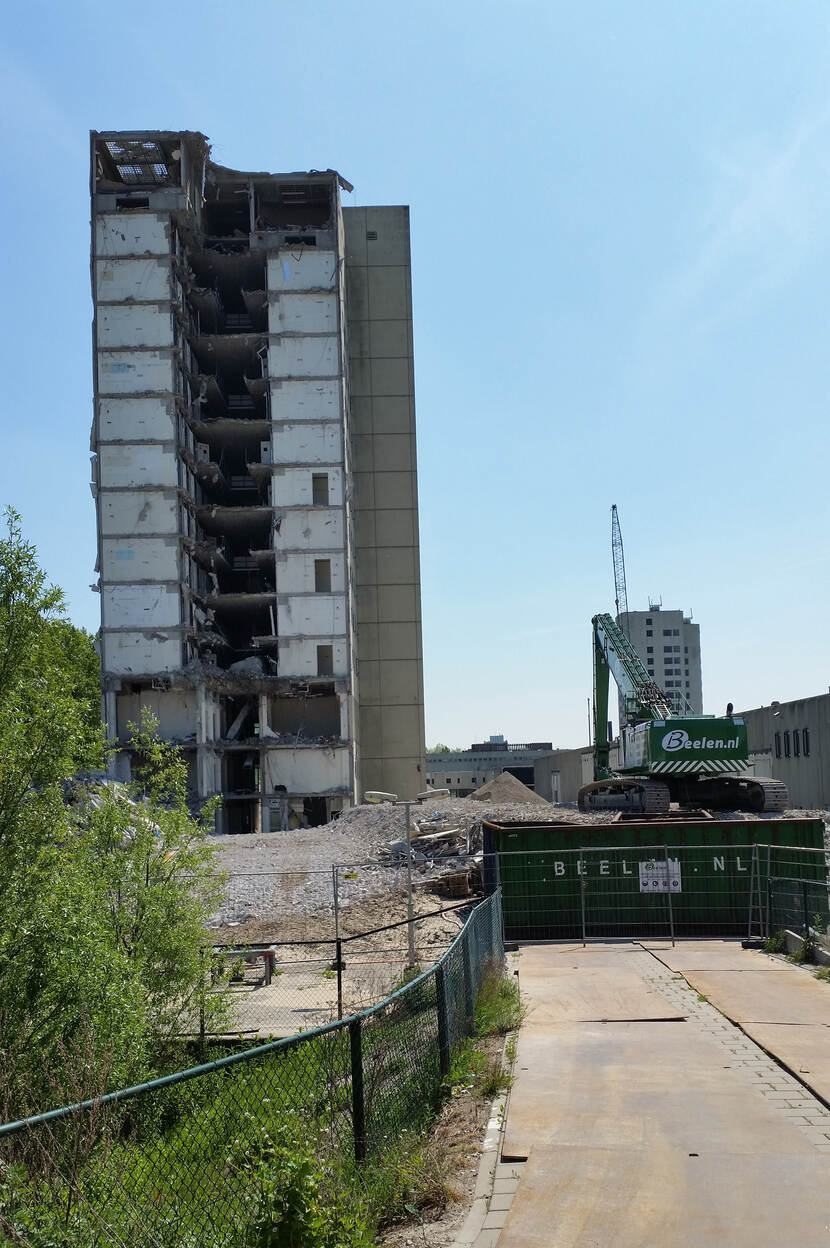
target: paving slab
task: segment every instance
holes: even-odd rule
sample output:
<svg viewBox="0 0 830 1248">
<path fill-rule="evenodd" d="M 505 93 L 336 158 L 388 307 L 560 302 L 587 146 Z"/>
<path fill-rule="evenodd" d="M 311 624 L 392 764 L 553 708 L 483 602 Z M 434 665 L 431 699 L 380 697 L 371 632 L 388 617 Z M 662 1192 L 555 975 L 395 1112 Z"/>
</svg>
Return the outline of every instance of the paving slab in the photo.
<svg viewBox="0 0 830 1248">
<path fill-rule="evenodd" d="M 830 1245 L 830 1201 L 826 1200 L 827 1152 L 821 1146 L 822 1124 L 779 1100 L 737 1062 L 711 1024 L 717 1015 L 654 957 L 632 961 L 632 952 L 569 949 L 570 965 L 554 954 L 546 973 L 544 951 L 523 949 L 520 981 L 530 1006 L 529 1021 L 521 1030 L 502 1155 L 528 1158 L 498 1243 L 501 1248 L 668 1248 L 697 1248 L 710 1244 L 757 1248 L 758 1244 Z M 695 1004 L 688 1014 L 669 1005 L 663 1022 L 650 1013 L 662 980 L 668 999 L 688 997 Z M 596 1021 L 595 1004 L 625 1016 L 620 1004 L 634 1001 L 644 1012 L 634 1021 Z M 776 972 L 721 971 L 713 973 L 758 983 Z M 744 1050 L 750 1043 L 735 1029 L 736 1045 Z"/>
<path fill-rule="evenodd" d="M 704 1245 L 735 1248 L 798 1244 L 800 1248 L 816 1248 L 830 1244 L 830 1224 L 822 1191 L 826 1184 L 827 1158 L 814 1149 L 810 1157 L 735 1158 L 727 1153 L 711 1153 L 696 1159 L 659 1150 L 626 1152 L 578 1146 L 547 1155 L 544 1166 L 529 1167 L 506 1218 L 498 1248 L 700 1248 Z"/>
<path fill-rule="evenodd" d="M 519 981 L 528 1002 L 528 1026 L 569 1021 L 657 1019 L 684 1017 L 646 979 L 655 969 L 654 959 L 645 951 L 627 946 L 613 946 L 602 962 L 599 952 L 592 949 L 570 951 L 565 962 L 560 951 L 550 947 L 535 946 L 523 952 L 519 965 Z"/>
<path fill-rule="evenodd" d="M 808 973 L 796 966 L 784 966 L 779 962 L 778 969 L 747 969 L 737 974 L 727 971 L 688 970 L 683 973 L 688 982 L 732 1020 L 741 1024 L 749 1022 L 765 1023 L 830 1025 L 830 985 L 818 982 Z"/>
<path fill-rule="evenodd" d="M 759 951 L 743 949 L 739 941 L 717 940 L 678 942 L 674 948 L 667 942 L 642 942 L 643 948 L 653 953 L 665 965 L 674 971 L 683 972 L 689 969 L 702 970 L 774 970 L 782 968 L 780 960 Z"/>
</svg>

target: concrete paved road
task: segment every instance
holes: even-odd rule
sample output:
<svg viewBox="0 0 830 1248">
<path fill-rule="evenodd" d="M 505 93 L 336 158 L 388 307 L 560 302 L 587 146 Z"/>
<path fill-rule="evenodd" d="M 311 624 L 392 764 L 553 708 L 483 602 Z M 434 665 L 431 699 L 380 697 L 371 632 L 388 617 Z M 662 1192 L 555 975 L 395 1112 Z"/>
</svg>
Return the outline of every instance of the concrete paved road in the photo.
<svg viewBox="0 0 830 1248">
<path fill-rule="evenodd" d="M 519 958 L 520 982 L 531 1007 L 518 1044 L 517 1077 L 510 1099 L 503 1158 L 528 1158 L 499 1241 L 499 1248 L 698 1248 L 702 1245 L 830 1247 L 830 1196 L 826 1195 L 830 1146 L 830 1114 L 660 960 L 666 950 L 611 945 L 590 947 L 528 946 Z M 709 941 L 711 951 L 679 946 L 672 956 L 724 967 L 735 951 Z M 574 987 L 574 968 L 585 969 L 584 989 Z M 566 1017 L 556 1021 L 553 1003 L 564 1005 Z"/>
</svg>

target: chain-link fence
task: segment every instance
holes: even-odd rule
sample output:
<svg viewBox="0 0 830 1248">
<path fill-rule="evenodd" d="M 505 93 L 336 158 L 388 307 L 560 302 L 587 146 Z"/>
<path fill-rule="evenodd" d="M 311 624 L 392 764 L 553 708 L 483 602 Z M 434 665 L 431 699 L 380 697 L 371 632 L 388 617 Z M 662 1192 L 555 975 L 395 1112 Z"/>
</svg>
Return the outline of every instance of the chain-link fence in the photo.
<svg viewBox="0 0 830 1248">
<path fill-rule="evenodd" d="M 0 1127 L 0 1227 L 9 1242 L 217 1248 L 255 1242 L 247 1237 L 272 1134 L 293 1122 L 318 1155 L 353 1165 L 378 1155 L 404 1132 L 420 1129 L 435 1112 L 454 1049 L 473 1029 L 474 999 L 490 964 L 503 962 L 501 898 L 498 892 L 476 906 L 454 943 L 434 966 L 375 1006 L 345 1020 L 235 1054 L 144 1085 Z"/>
<path fill-rule="evenodd" d="M 412 964 L 426 965 L 435 961 L 451 944 L 472 903 L 448 904 L 417 884 L 413 891 L 412 939 L 409 935 L 406 869 L 375 863 L 337 864 L 326 871 L 233 873 L 223 878 L 224 899 L 211 924 L 214 943 L 211 953 L 214 979 L 228 989 L 222 1036 L 237 1043 L 284 1037 L 335 1020 L 377 1003 L 391 992 Z M 202 1051 L 210 1035 L 200 1034 Z"/>
<path fill-rule="evenodd" d="M 828 927 L 828 864 L 824 850 L 761 844 L 723 844 L 639 845 L 549 850 L 503 851 L 490 855 L 486 875 L 491 882 L 499 881 L 503 894 L 505 932 L 509 939 L 624 939 L 645 937 L 764 936 L 780 927 L 804 927 L 804 913 Z"/>
</svg>

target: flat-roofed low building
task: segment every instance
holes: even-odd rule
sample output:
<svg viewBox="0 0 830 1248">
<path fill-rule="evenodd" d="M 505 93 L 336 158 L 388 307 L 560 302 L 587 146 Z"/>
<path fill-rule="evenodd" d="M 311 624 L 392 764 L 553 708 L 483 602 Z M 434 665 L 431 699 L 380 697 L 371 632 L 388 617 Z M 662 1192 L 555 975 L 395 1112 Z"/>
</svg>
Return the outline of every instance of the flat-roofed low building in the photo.
<svg viewBox="0 0 830 1248">
<path fill-rule="evenodd" d="M 806 809 L 830 809 L 830 692 L 810 697 L 784 702 L 777 702 L 742 712 L 746 724 L 750 755 L 756 775 L 769 775 L 784 782 L 789 790 L 791 806 Z"/>
<path fill-rule="evenodd" d="M 502 772 L 509 772 L 533 790 L 535 786 L 535 764 L 538 758 L 551 753 L 552 745 L 549 741 L 519 744 L 508 743 L 503 736 L 493 736 L 486 742 L 473 744 L 466 750 L 427 753 L 426 759 L 427 787 L 448 788 L 454 797 L 466 797 Z"/>
</svg>

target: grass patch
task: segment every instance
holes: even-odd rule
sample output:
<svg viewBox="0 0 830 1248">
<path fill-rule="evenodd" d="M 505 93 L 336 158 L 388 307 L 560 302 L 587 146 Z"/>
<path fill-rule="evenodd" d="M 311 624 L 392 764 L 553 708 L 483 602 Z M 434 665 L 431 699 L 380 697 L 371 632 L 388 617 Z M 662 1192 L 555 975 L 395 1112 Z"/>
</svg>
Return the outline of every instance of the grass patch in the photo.
<svg viewBox="0 0 830 1248">
<path fill-rule="evenodd" d="M 787 945 L 786 938 L 786 933 L 783 931 L 779 931 L 770 935 L 764 942 L 763 947 L 763 951 L 769 954 L 777 954 L 786 952 Z"/>
<path fill-rule="evenodd" d="M 523 1019 L 526 1011 L 522 1004 L 517 978 L 505 976 L 499 965 L 495 964 L 487 969 L 477 997 L 475 1011 L 475 1032 L 479 1036 L 503 1035 L 519 1026 Z"/>
<path fill-rule="evenodd" d="M 830 967 L 821 967 L 814 972 L 814 978 L 823 982 L 830 982 Z"/>
<path fill-rule="evenodd" d="M 798 965 L 812 963 L 814 959 L 814 950 L 812 941 L 809 937 L 802 940 L 800 946 L 791 953 L 787 955 L 791 962 Z"/>
</svg>

